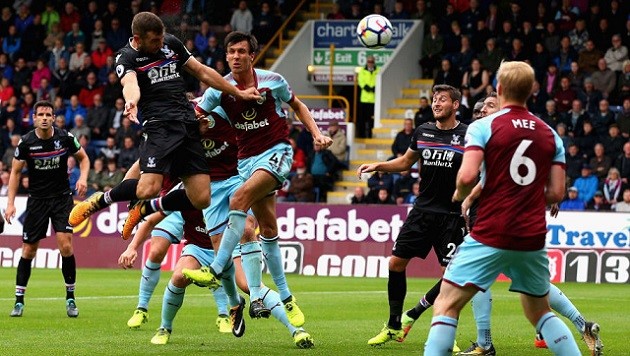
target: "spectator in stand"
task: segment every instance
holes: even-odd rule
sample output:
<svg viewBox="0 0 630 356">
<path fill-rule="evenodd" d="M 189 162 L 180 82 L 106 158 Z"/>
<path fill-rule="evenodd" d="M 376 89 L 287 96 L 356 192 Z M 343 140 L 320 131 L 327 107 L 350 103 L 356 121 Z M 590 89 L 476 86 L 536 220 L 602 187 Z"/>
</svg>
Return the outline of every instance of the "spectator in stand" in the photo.
<svg viewBox="0 0 630 356">
<path fill-rule="evenodd" d="M 561 38 L 559 52 L 552 58 L 557 67 L 561 75 L 565 75 L 569 73 L 571 69 L 570 65 L 573 61 L 577 60 L 577 56 L 576 52 L 572 48 L 570 40 L 566 35 Z"/>
<path fill-rule="evenodd" d="M 0 196 L 4 196 L 4 197 L 8 196 L 8 187 L 10 175 L 9 171 L 3 170 L 1 171 L 0 172 L 0 184 L 1 182 L 0 191 Z"/>
<path fill-rule="evenodd" d="M 273 7 L 269 1 L 263 1 L 260 5 L 260 11 L 254 18 L 252 32 L 256 37 L 261 45 L 266 45 L 282 24 L 282 19 L 275 15 Z"/>
<path fill-rule="evenodd" d="M 121 120 L 121 125 L 118 129 L 115 138 L 116 144 L 118 148 L 123 148 L 124 142 L 125 137 L 130 137 L 137 138 L 138 132 L 132 125 L 131 120 L 127 117 L 123 117 L 122 122 Z"/>
<path fill-rule="evenodd" d="M 85 135 L 89 137 L 90 133 L 90 128 L 86 125 L 85 121 L 85 117 L 80 114 L 78 114 L 74 116 L 74 126 L 70 131 L 76 138 L 80 137 L 81 135 Z"/>
<path fill-rule="evenodd" d="M 126 45 L 130 37 L 129 32 L 126 27 L 122 27 L 119 18 L 113 18 L 110 23 L 110 28 L 106 30 L 105 36 L 107 41 L 108 46 L 114 51 L 118 51 L 118 50 Z M 104 25 L 108 24 L 104 19 Z"/>
<path fill-rule="evenodd" d="M 538 82 L 543 82 L 549 65 L 552 61 L 550 54 L 547 51 L 541 41 L 537 41 L 534 45 L 533 50 L 529 58 L 529 63 L 533 68 L 535 72 L 535 77 Z"/>
<path fill-rule="evenodd" d="M 562 77 L 560 80 L 560 87 L 553 96 L 553 100 L 556 104 L 556 109 L 559 113 L 563 114 L 567 112 L 571 109 L 571 104 L 575 98 L 577 100 L 577 95 L 573 89 L 571 89 L 571 83 L 568 77 Z M 556 127 L 554 125 L 550 127 Z"/>
<path fill-rule="evenodd" d="M 568 36 L 570 39 L 571 45 L 576 53 L 578 53 L 585 48 L 585 44 L 589 39 L 589 33 L 586 27 L 586 22 L 584 18 L 578 18 L 575 23 L 575 28 L 574 28 L 568 32 Z"/>
<path fill-rule="evenodd" d="M 617 118 L 617 123 L 619 127 L 621 136 L 624 140 L 628 140 L 630 137 L 630 98 L 625 98 L 623 101 L 622 109 Z"/>
<path fill-rule="evenodd" d="M 115 136 L 118 130 L 121 126 L 125 104 L 124 100 L 125 99 L 121 98 L 116 99 L 114 107 L 111 108 L 108 119 L 108 123 L 107 127 L 109 128 L 109 136 Z"/>
<path fill-rule="evenodd" d="M 312 175 L 306 171 L 306 166 L 298 166 L 296 173 L 290 180 L 290 184 L 288 189 L 288 193 L 286 201 L 297 202 L 315 202 L 315 197 L 313 193 L 314 187 L 314 179 Z"/>
<path fill-rule="evenodd" d="M 620 212 L 630 212 L 630 188 L 626 188 L 623 192 L 622 198 L 623 197 L 622 201 L 617 203 L 615 207 L 615 211 Z"/>
<path fill-rule="evenodd" d="M 87 194 L 93 193 L 98 191 L 102 191 L 102 187 L 101 184 L 103 177 L 105 173 L 105 166 L 103 158 L 96 158 L 93 162 L 93 167 L 90 171 L 88 177 L 87 184 L 88 182 L 88 189 Z"/>
<path fill-rule="evenodd" d="M 605 201 L 614 209 L 616 204 L 620 199 L 623 185 L 623 183 L 620 177 L 619 169 L 613 167 L 609 169 L 609 170 L 606 178 L 602 187 Z"/>
<path fill-rule="evenodd" d="M 100 69 L 107 65 L 107 58 L 112 57 L 113 53 L 112 49 L 108 47 L 106 40 L 102 38 L 98 40 L 96 49 L 92 51 L 91 56 L 93 65 L 97 68 Z"/>
<path fill-rule="evenodd" d="M 545 104 L 545 111 L 541 114 L 540 118 L 545 122 L 551 127 L 555 127 L 559 122 L 562 122 L 562 115 L 556 109 L 556 102 L 553 100 L 547 100 Z"/>
<path fill-rule="evenodd" d="M 74 119 L 76 115 L 80 115 L 85 118 L 87 115 L 87 109 L 80 103 L 77 95 L 72 95 L 70 98 L 70 102 L 66 109 L 65 118 L 66 116 L 66 126 L 69 130 L 74 127 Z"/>
<path fill-rule="evenodd" d="M 65 3 L 64 10 L 61 15 L 60 21 L 61 29 L 64 33 L 69 33 L 72 29 L 72 23 L 80 23 L 81 18 L 79 13 L 72 2 L 69 1 Z"/>
<path fill-rule="evenodd" d="M 598 112 L 590 115 L 590 120 L 593 125 L 594 130 L 599 142 L 607 136 L 609 127 L 612 124 L 616 122 L 615 113 L 611 111 L 608 100 L 602 99 L 599 103 L 599 108 Z"/>
<path fill-rule="evenodd" d="M 552 57 L 558 54 L 560 49 L 560 41 L 561 37 L 559 32 L 557 32 L 556 27 L 554 22 L 551 21 L 546 24 L 546 30 L 543 35 L 543 42 L 546 50 Z"/>
<path fill-rule="evenodd" d="M 125 136 L 123 140 L 123 144 L 118 157 L 118 166 L 123 172 L 127 172 L 132 165 L 139 159 L 139 151 L 135 144 L 134 137 L 132 136 Z"/>
<path fill-rule="evenodd" d="M 440 65 L 441 57 L 443 53 L 444 43 L 444 38 L 439 32 L 438 26 L 435 23 L 430 25 L 429 33 L 425 35 L 422 47 L 420 63 L 423 74 L 423 78 L 434 78 Z"/>
<path fill-rule="evenodd" d="M 572 185 L 568 190 L 566 199 L 562 201 L 559 205 L 559 209 L 563 211 L 581 211 L 585 210 L 585 202 L 580 198 L 578 188 Z"/>
<path fill-rule="evenodd" d="M 241 0 L 238 4 L 238 8 L 233 11 L 232 17 L 230 21 L 230 25 L 233 31 L 239 31 L 247 33 L 251 32 L 253 28 L 253 15 L 249 9 L 248 10 L 247 1 Z"/>
<path fill-rule="evenodd" d="M 98 82 L 102 85 L 104 86 L 108 84 L 109 80 L 109 77 L 108 79 L 110 73 L 115 73 L 114 62 L 114 58 L 112 54 L 105 59 L 105 65 L 98 69 L 97 78 Z"/>
<path fill-rule="evenodd" d="M 455 20 L 450 23 L 450 31 L 445 31 L 439 30 L 443 34 L 444 40 L 444 49 L 443 47 L 444 54 L 443 58 L 447 58 L 452 61 L 452 56 L 461 51 L 461 41 L 463 34 L 460 27 L 458 22 Z"/>
<path fill-rule="evenodd" d="M 599 186 L 599 181 L 597 177 L 592 174 L 592 170 L 590 164 L 583 164 L 581 171 L 581 175 L 575 180 L 574 185 L 578 190 L 579 194 L 579 197 L 585 204 L 592 199 Z"/>
<path fill-rule="evenodd" d="M 610 23 L 607 18 L 601 18 L 599 21 L 599 26 L 598 30 L 593 33 L 591 33 L 591 37 L 593 40 L 596 48 L 604 49 L 609 47 L 611 44 L 611 40 L 614 33 L 610 27 Z"/>
<path fill-rule="evenodd" d="M 327 20 L 345 20 L 346 18 L 341 11 L 341 6 L 337 3 L 333 3 L 332 7 L 326 17 Z"/>
<path fill-rule="evenodd" d="M 86 135 L 79 135 L 78 138 L 79 143 L 84 150 L 85 150 L 86 154 L 90 160 L 90 162 L 94 162 L 95 158 L 96 160 L 97 154 L 96 150 L 90 143 L 90 138 Z"/>
<path fill-rule="evenodd" d="M 43 42 L 44 45 L 48 51 L 50 51 L 55 47 L 56 41 L 60 41 L 60 42 L 63 47 L 63 41 L 65 37 L 65 33 L 62 32 L 58 23 L 54 23 L 52 29 L 47 33 L 46 37 Z"/>
<path fill-rule="evenodd" d="M 4 53 L 0 53 L 0 75 L 2 78 L 6 78 L 11 81 L 12 81 L 13 77 L 13 70 L 14 70 L 13 66 L 9 61 L 8 55 Z"/>
<path fill-rule="evenodd" d="M 361 4 L 359 2 L 355 1 L 351 3 L 351 7 L 348 13 L 346 17 L 346 19 L 351 20 L 358 20 L 362 19 L 364 15 L 361 8 Z"/>
<path fill-rule="evenodd" d="M 624 185 L 630 184 L 630 140 L 624 144 L 623 148 L 623 152 L 616 158 L 615 163 L 615 167 L 619 170 L 622 181 Z"/>
<path fill-rule="evenodd" d="M 569 79 L 571 88 L 576 94 L 582 89 L 585 76 L 579 68 L 578 64 L 574 61 L 575 62 L 571 62 L 570 67 L 571 68 L 570 72 L 566 75 Z"/>
<path fill-rule="evenodd" d="M 216 62 L 225 58 L 225 52 L 222 46 L 218 43 L 217 36 L 211 35 L 208 39 L 206 49 L 202 53 L 202 58 L 204 59 L 204 63 L 209 66 L 216 69 Z"/>
<path fill-rule="evenodd" d="M 48 33 L 53 31 L 54 24 L 60 24 L 60 17 L 59 13 L 55 8 L 55 6 L 52 1 L 48 1 L 45 6 L 45 10 L 41 13 L 42 19 L 42 23 L 47 27 Z"/>
<path fill-rule="evenodd" d="M 50 82 L 52 75 L 50 70 L 47 66 L 43 58 L 39 58 L 36 63 L 36 69 L 32 73 L 31 85 L 32 90 L 37 91 L 40 87 L 42 79 L 46 79 Z"/>
<path fill-rule="evenodd" d="M 21 48 L 21 44 L 22 40 L 20 35 L 18 34 L 15 25 L 10 25 L 8 31 L 8 35 L 2 39 L 2 51 L 7 54 L 12 61 L 15 61 L 19 53 Z"/>
<path fill-rule="evenodd" d="M 626 97 L 630 97 L 630 60 L 626 60 L 623 64 L 623 70 L 620 74 L 617 80 L 616 91 L 617 95 L 616 96 L 621 103 Z"/>
<path fill-rule="evenodd" d="M 546 103 L 549 99 L 545 91 L 541 89 L 539 81 L 535 81 L 533 85 L 532 93 L 528 99 L 527 103 L 527 107 L 529 111 L 542 118 L 543 113 L 545 113 L 545 107 Z"/>
<path fill-rule="evenodd" d="M 59 62 L 59 69 L 52 71 L 52 81 L 51 83 L 57 92 L 57 96 L 65 100 L 69 100 L 71 96 L 75 94 L 75 88 L 76 74 L 69 69 L 68 64 L 65 58 L 61 58 Z"/>
<path fill-rule="evenodd" d="M 64 40 L 64 46 L 71 52 L 75 52 L 79 43 L 83 44 L 83 50 L 85 50 L 86 36 L 80 29 L 79 23 L 72 23 L 72 30 L 65 35 Z"/>
<path fill-rule="evenodd" d="M 583 89 L 578 92 L 578 99 L 585 105 L 583 105 L 586 111 L 589 115 L 597 113 L 599 109 L 599 104 L 603 97 L 601 92 L 595 88 L 592 78 L 585 78 L 583 86 Z"/>
<path fill-rule="evenodd" d="M 579 136 L 583 135 L 583 124 L 585 121 L 589 121 L 589 115 L 583 110 L 582 106 L 582 102 L 578 99 L 574 99 L 571 104 L 571 110 L 566 113 L 562 114 L 561 122 L 565 124 L 567 128 L 568 135 L 572 137 Z"/>
<path fill-rule="evenodd" d="M 68 177 L 70 185 L 70 188 L 73 193 L 73 195 L 77 196 L 77 192 L 75 188 L 76 184 L 80 177 L 81 173 L 81 172 L 78 166 L 77 168 L 77 163 L 75 157 L 72 155 L 68 155 L 67 162 Z"/>
<path fill-rule="evenodd" d="M 394 10 L 389 14 L 389 18 L 393 20 L 407 20 L 411 18 L 410 14 L 405 10 L 405 2 L 401 0 L 396 0 L 394 6 Z"/>
<path fill-rule="evenodd" d="M 62 58 L 69 62 L 71 53 L 67 50 L 63 44 L 63 40 L 56 39 L 54 43 L 54 47 L 51 49 L 49 59 L 48 66 L 52 71 L 59 69 L 59 63 Z"/>
<path fill-rule="evenodd" d="M 3 76 L 1 80 L 0 78 L 0 102 L 3 107 L 7 105 L 8 104 L 8 100 L 13 96 L 14 96 L 14 89 L 12 85 L 10 83 L 9 79 Z"/>
<path fill-rule="evenodd" d="M 608 68 L 606 60 L 602 57 L 598 62 L 598 70 L 594 72 L 591 76 L 592 81 L 595 89 L 601 92 L 604 98 L 608 98 L 615 88 L 616 84 L 616 76 L 615 72 Z"/>
<path fill-rule="evenodd" d="M 430 107 L 428 98 L 423 96 L 419 101 L 419 108 L 414 117 L 414 127 L 417 127 L 427 122 L 433 122 L 435 121 L 431 107 Z"/>
<path fill-rule="evenodd" d="M 382 188 L 388 190 L 390 193 L 393 189 L 393 178 L 392 174 L 380 172 L 376 172 L 370 176 L 367 182 L 369 190 L 368 195 L 368 200 L 373 201 L 375 200 L 379 190 Z"/>
<path fill-rule="evenodd" d="M 599 138 L 594 130 L 591 121 L 585 120 L 582 125 L 582 131 L 575 132 L 575 140 L 584 156 L 588 160 L 594 156 L 594 148 L 595 144 L 599 142 Z"/>
<path fill-rule="evenodd" d="M 462 86 L 468 86 L 470 89 L 471 101 L 470 105 L 476 103 L 486 95 L 486 89 L 489 84 L 489 75 L 487 71 L 483 68 L 480 61 L 476 58 L 472 60 L 471 65 L 469 70 L 465 72 L 462 81 Z"/>
<path fill-rule="evenodd" d="M 98 83 L 96 75 L 94 72 L 90 72 L 87 76 L 85 85 L 80 90 L 78 98 L 81 105 L 89 110 L 94 104 L 94 97 L 97 95 L 102 95 L 104 88 Z"/>
<path fill-rule="evenodd" d="M 354 194 L 351 199 L 351 204 L 355 205 L 358 204 L 367 204 L 368 202 L 363 188 L 361 187 L 355 187 Z"/>
<path fill-rule="evenodd" d="M 22 132 L 20 127 L 16 124 L 21 120 L 19 108 L 17 104 L 17 98 L 14 96 L 9 99 L 9 104 L 2 108 L 2 110 L 0 114 L 1 122 L 4 123 L 2 130 L 2 141 L 4 148 L 8 147 L 11 135 L 16 134 L 21 135 Z"/>
<path fill-rule="evenodd" d="M 109 162 L 114 162 L 114 165 L 116 165 L 117 159 L 120 151 L 116 144 L 115 138 L 111 136 L 106 139 L 106 143 L 105 147 L 101 147 L 99 153 L 99 157 L 103 158 Z"/>
<path fill-rule="evenodd" d="M 514 39 L 518 34 L 509 20 L 503 20 L 501 29 L 497 35 L 497 44 L 503 51 L 506 55 L 511 52 L 512 48 L 512 43 Z"/>
<path fill-rule="evenodd" d="M 84 65 L 86 57 L 89 57 L 89 53 L 85 52 L 85 48 L 84 43 L 80 42 L 76 44 L 74 53 L 71 54 L 69 64 L 69 68 L 71 71 L 78 72 L 81 70 Z"/>
<path fill-rule="evenodd" d="M 578 65 L 581 70 L 588 75 L 589 75 L 596 71 L 598 67 L 598 60 L 604 56 L 601 51 L 595 47 L 593 40 L 587 40 L 583 49 L 579 52 L 578 59 Z"/>
<path fill-rule="evenodd" d="M 615 158 L 622 152 L 624 144 L 627 140 L 622 137 L 617 123 L 614 123 L 609 126 L 608 133 L 606 137 L 602 138 L 601 142 L 605 149 L 605 154 L 614 162 Z"/>
<path fill-rule="evenodd" d="M 395 182 L 393 186 L 392 195 L 397 205 L 401 205 L 404 201 L 407 196 L 412 192 L 412 186 L 414 182 L 417 182 L 417 179 L 412 177 L 410 170 L 400 171 L 400 176 Z"/>
<path fill-rule="evenodd" d="M 90 43 L 89 48 L 90 53 L 96 51 L 99 47 L 100 41 L 105 41 L 106 44 L 106 39 L 105 35 L 106 35 L 103 22 L 101 19 L 96 19 L 94 23 L 94 30 L 88 33 L 90 34 L 88 43 Z"/>
<path fill-rule="evenodd" d="M 598 1 L 590 2 L 590 11 L 586 12 L 587 26 L 591 39 L 595 33 L 598 32 L 600 20 L 603 16 L 602 14 L 600 5 Z"/>
<path fill-rule="evenodd" d="M 621 36 L 617 34 L 612 36 L 612 46 L 606 52 L 604 58 L 609 69 L 616 72 L 621 72 L 624 61 L 628 60 L 628 48 L 623 45 L 622 42 Z"/>
<path fill-rule="evenodd" d="M 555 20 L 558 24 L 558 28 L 560 32 L 567 33 L 574 28 L 576 20 L 580 14 L 579 9 L 571 4 L 571 0 L 562 0 L 561 6 L 556 13 Z"/>
<path fill-rule="evenodd" d="M 510 61 L 524 61 L 529 58 L 529 54 L 526 50 L 524 46 L 523 42 L 518 36 L 512 40 L 511 49 L 507 54 L 505 60 Z"/>
<path fill-rule="evenodd" d="M 479 58 L 484 49 L 485 51 L 487 40 L 494 37 L 487 27 L 484 18 L 479 18 L 476 23 L 476 27 L 471 39 L 471 44 L 473 49 L 477 54 L 477 58 Z"/>
<path fill-rule="evenodd" d="M 111 190 L 115 186 L 119 184 L 124 178 L 124 174 L 116 165 L 116 160 L 111 159 L 107 161 L 107 168 L 105 172 L 102 177 L 100 184 L 104 192 Z"/>
<path fill-rule="evenodd" d="M 5 38 L 8 34 L 8 27 L 15 24 L 15 17 L 10 7 L 7 6 L 2 8 L 2 13 L 0 17 L 0 38 Z"/>
<path fill-rule="evenodd" d="M 56 114 L 54 125 L 58 128 L 60 129 L 67 130 L 66 126 L 66 122 L 65 115 L 63 114 Z"/>
<path fill-rule="evenodd" d="M 551 98 L 555 95 L 556 91 L 559 90 L 560 84 L 560 74 L 558 73 L 558 69 L 555 63 L 548 63 L 547 70 L 543 76 L 543 81 L 542 86 L 548 96 Z"/>
<path fill-rule="evenodd" d="M 396 204 L 391 194 L 388 190 L 384 188 L 380 188 L 377 192 L 375 200 L 371 201 L 372 204 L 389 205 L 391 205 Z"/>
<path fill-rule="evenodd" d="M 424 25 L 424 33 L 429 33 L 430 29 L 430 25 L 434 23 L 434 19 L 433 14 L 430 9 L 427 8 L 426 0 L 416 0 L 416 8 L 415 12 L 411 16 L 412 19 L 422 20 Z"/>
<path fill-rule="evenodd" d="M 331 138 L 333 142 L 329 149 L 337 159 L 340 162 L 347 164 L 347 144 L 346 135 L 345 131 L 340 128 L 339 124 L 336 120 L 332 120 L 329 125 L 327 132 L 325 134 Z"/>
<path fill-rule="evenodd" d="M 567 127 L 565 123 L 560 122 L 556 125 L 555 129 L 558 135 L 562 141 L 566 153 L 568 149 L 568 148 L 573 142 L 573 138 L 568 135 L 567 131 Z"/>
<path fill-rule="evenodd" d="M 15 150 L 17 149 L 18 145 L 21 140 L 21 136 L 18 134 L 13 134 L 10 138 L 10 146 L 6 148 L 4 153 L 2 157 L 2 161 L 5 167 L 10 171 L 12 166 L 12 162 L 15 155 Z"/>
<path fill-rule="evenodd" d="M 605 149 L 602 143 L 597 143 L 594 147 L 594 156 L 590 160 L 589 164 L 594 174 L 600 182 L 603 182 L 607 175 L 609 170 L 612 166 L 612 161 L 609 157 L 605 155 Z"/>
<path fill-rule="evenodd" d="M 110 72 L 107 76 L 107 82 L 103 89 L 103 101 L 104 105 L 108 107 L 113 109 L 116 104 L 117 100 L 122 99 L 122 86 L 118 80 L 115 72 Z M 123 105 L 124 107 L 124 100 Z"/>
<path fill-rule="evenodd" d="M 479 54 L 478 58 L 483 68 L 486 68 L 490 77 L 494 77 L 498 69 L 500 64 L 504 57 L 503 50 L 499 47 L 496 46 L 496 38 L 489 38 L 485 44 L 485 49 Z"/>
<path fill-rule="evenodd" d="M 33 18 L 33 23 L 29 26 L 26 29 L 22 34 L 22 53 L 29 62 L 34 61 L 41 57 L 45 57 L 46 48 L 44 41 L 47 36 L 47 31 L 45 26 L 41 22 L 41 14 L 36 14 Z"/>
<path fill-rule="evenodd" d="M 416 199 L 420 196 L 420 184 L 416 179 L 412 185 L 412 191 L 404 198 L 403 203 L 404 204 L 414 204 Z"/>
<path fill-rule="evenodd" d="M 602 191 L 598 190 L 595 194 L 592 200 L 587 203 L 586 210 L 593 211 L 610 211 L 611 209 L 611 205 L 605 201 L 605 199 Z"/>
<path fill-rule="evenodd" d="M 194 45 L 198 53 L 204 53 L 208 46 L 208 41 L 210 37 L 215 35 L 210 28 L 210 24 L 207 20 L 202 21 L 198 31 L 195 35 L 194 40 Z"/>
<path fill-rule="evenodd" d="M 498 32 L 500 24 L 499 11 L 498 6 L 496 3 L 492 2 L 488 7 L 488 14 L 486 17 L 486 23 L 487 27 L 492 33 L 496 35 Z"/>
<path fill-rule="evenodd" d="M 19 35 L 23 36 L 27 28 L 32 26 L 34 22 L 34 16 L 30 13 L 29 5 L 25 4 L 20 4 L 15 2 L 14 7 L 17 11 L 15 18 L 15 25 Z M 15 5 L 17 4 L 17 9 Z"/>
<path fill-rule="evenodd" d="M 93 98 L 93 105 L 88 109 L 87 120 L 87 124 L 91 131 L 91 138 L 94 140 L 104 140 L 107 135 L 107 127 L 109 111 L 109 108 L 104 105 L 102 99 L 102 95 L 96 94 Z"/>
<path fill-rule="evenodd" d="M 397 133 L 395 138 L 392 144 L 391 148 L 393 156 L 390 158 L 395 158 L 404 155 L 408 148 L 412 138 L 414 131 L 414 123 L 412 119 L 405 119 L 403 125 L 403 129 Z"/>
<path fill-rule="evenodd" d="M 434 81 L 433 86 L 440 84 L 444 84 L 452 86 L 457 88 L 461 86 L 461 74 L 456 68 L 452 67 L 451 62 L 447 59 L 443 59 L 441 62 L 441 68 L 435 77 Z"/>
<path fill-rule="evenodd" d="M 314 150 L 309 154 L 307 166 L 309 171 L 313 177 L 315 187 L 319 187 L 320 191 L 320 201 L 327 201 L 327 192 L 332 189 L 335 178 L 336 168 L 338 167 L 337 160 L 333 154 L 328 149 L 324 148 L 319 144 L 315 142 L 314 146 Z"/>
</svg>

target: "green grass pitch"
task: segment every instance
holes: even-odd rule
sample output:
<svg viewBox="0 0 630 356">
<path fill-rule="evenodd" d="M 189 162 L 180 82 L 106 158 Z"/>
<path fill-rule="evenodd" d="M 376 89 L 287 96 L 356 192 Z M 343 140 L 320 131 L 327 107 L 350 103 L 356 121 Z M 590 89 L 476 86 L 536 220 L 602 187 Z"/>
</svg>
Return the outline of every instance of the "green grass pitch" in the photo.
<svg viewBox="0 0 630 356">
<path fill-rule="evenodd" d="M 376 279 L 288 276 L 289 284 L 307 318 L 305 328 L 314 337 L 315 347 L 309 350 L 297 350 L 286 328 L 273 319 L 252 320 L 246 317 L 246 334 L 240 339 L 228 334 L 220 334 L 215 326 L 216 310 L 210 291 L 193 285 L 188 288 L 184 304 L 174 322 L 174 329 L 169 344 L 162 346 L 151 345 L 150 340 L 159 326 L 162 294 L 170 273 L 164 273 L 151 301 L 149 322 L 137 330 L 128 330 L 126 323 L 137 303 L 139 271 L 79 269 L 76 294 L 80 315 L 77 319 L 68 318 L 65 313 L 63 280 L 59 270 L 34 269 L 27 289 L 24 316 L 20 318 L 9 318 L 14 299 L 15 268 L 1 268 L 0 273 L 1 292 L 0 355 L 169 355 L 173 354 L 270 355 L 349 355 L 394 355 L 421 354 L 429 328 L 430 312 L 421 317 L 404 343 L 391 342 L 379 348 L 367 346 L 367 340 L 378 333 L 388 316 L 386 279 Z M 596 284 L 561 284 L 561 288 L 587 318 L 601 323 L 605 355 L 629 355 L 630 351 L 624 343 L 630 335 L 630 290 L 627 285 Z M 517 295 L 507 291 L 508 283 L 497 283 L 493 288 L 493 306 L 492 321 L 495 346 L 499 355 L 550 355 L 550 351 L 533 348 L 534 331 L 523 316 Z M 460 319 L 457 340 L 462 349 L 467 348 L 476 337 L 471 311 L 467 306 Z M 406 307 L 410 307 L 435 281 L 426 279 L 409 279 Z M 568 323 L 584 354 L 588 352 L 572 324 L 563 318 Z M 264 282 L 273 285 L 268 275 Z"/>
</svg>

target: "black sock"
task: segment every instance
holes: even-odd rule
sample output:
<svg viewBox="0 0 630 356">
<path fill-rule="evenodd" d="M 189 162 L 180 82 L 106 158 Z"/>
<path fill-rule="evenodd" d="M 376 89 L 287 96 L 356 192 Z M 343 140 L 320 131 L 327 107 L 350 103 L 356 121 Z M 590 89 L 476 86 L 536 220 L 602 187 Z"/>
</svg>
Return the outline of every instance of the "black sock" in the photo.
<svg viewBox="0 0 630 356">
<path fill-rule="evenodd" d="M 161 198 L 161 206 L 162 210 L 171 211 L 179 211 L 194 210 L 196 209 L 186 194 L 186 191 L 183 189 L 178 189 L 168 193 L 168 194 Z"/>
<path fill-rule="evenodd" d="M 66 299 L 75 299 L 74 294 L 76 278 L 76 261 L 74 255 L 70 255 L 72 256 L 64 257 L 62 255 L 62 274 L 65 282 L 66 288 Z"/>
<path fill-rule="evenodd" d="M 26 259 L 21 257 L 18 264 L 16 276 L 16 290 L 15 294 L 16 298 L 16 303 L 20 303 L 24 304 L 24 295 L 31 273 L 31 267 L 32 259 Z"/>
<path fill-rule="evenodd" d="M 390 311 L 390 315 L 388 323 L 388 326 L 393 329 L 401 329 L 401 319 L 404 301 L 406 294 L 407 285 L 406 284 L 406 271 L 396 272 L 389 269 L 388 290 L 388 296 Z"/>
<path fill-rule="evenodd" d="M 434 304 L 436 298 L 439 293 L 442 280 L 441 278 L 423 297 L 414 307 L 407 312 L 408 316 L 414 319 L 419 319 L 420 315 Z"/>
<path fill-rule="evenodd" d="M 136 191 L 139 180 L 137 179 L 128 179 L 124 180 L 114 187 L 106 194 L 101 197 L 99 201 L 99 205 L 103 207 L 110 205 L 112 202 L 129 201 L 137 199 Z M 106 202 L 105 198 L 108 194 L 110 203 Z"/>
</svg>

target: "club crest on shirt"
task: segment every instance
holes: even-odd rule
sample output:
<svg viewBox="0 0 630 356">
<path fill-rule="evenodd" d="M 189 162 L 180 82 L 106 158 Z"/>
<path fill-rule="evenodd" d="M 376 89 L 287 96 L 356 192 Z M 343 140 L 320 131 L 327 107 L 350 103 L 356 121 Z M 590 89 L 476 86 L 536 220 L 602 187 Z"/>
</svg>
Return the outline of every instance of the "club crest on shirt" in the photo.
<svg viewBox="0 0 630 356">
<path fill-rule="evenodd" d="M 161 50 L 164 54 L 167 59 L 171 58 L 175 54 L 174 51 L 169 48 L 168 45 L 165 44 L 161 49 Z"/>
<path fill-rule="evenodd" d="M 148 161 L 147 166 L 149 168 L 155 168 L 156 166 L 156 162 L 154 161 L 156 161 L 155 157 L 148 157 Z"/>
<path fill-rule="evenodd" d="M 261 98 L 256 101 L 258 103 L 256 104 L 262 105 L 266 100 L 266 94 L 268 93 L 264 92 L 263 93 L 259 93 L 261 94 Z"/>
<path fill-rule="evenodd" d="M 453 134 L 452 136 L 451 145 L 461 145 L 461 136 L 459 135 Z"/>
<path fill-rule="evenodd" d="M 61 149 L 62 146 L 61 145 L 60 141 L 56 140 L 55 142 L 54 140 L 54 146 L 55 150 L 57 150 Z"/>
<path fill-rule="evenodd" d="M 246 111 L 241 113 L 241 116 L 246 120 L 252 120 L 256 118 L 257 114 L 256 110 L 252 108 Z"/>
</svg>

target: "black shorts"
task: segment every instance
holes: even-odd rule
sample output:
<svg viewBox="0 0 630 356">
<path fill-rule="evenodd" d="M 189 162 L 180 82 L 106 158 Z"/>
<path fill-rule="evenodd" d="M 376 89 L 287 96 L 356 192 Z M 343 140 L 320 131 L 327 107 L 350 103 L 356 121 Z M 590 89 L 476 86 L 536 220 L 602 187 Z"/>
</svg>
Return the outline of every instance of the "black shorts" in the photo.
<svg viewBox="0 0 630 356">
<path fill-rule="evenodd" d="M 449 262 L 457 247 L 462 243 L 465 232 L 465 220 L 461 216 L 450 214 L 435 213 L 423 211 L 413 208 L 407 217 L 403 225 L 392 250 L 392 255 L 398 257 L 406 259 L 410 259 L 414 257 L 425 259 L 432 248 L 433 248 L 441 265 L 446 266 Z"/>
<path fill-rule="evenodd" d="M 26 214 L 23 226 L 23 236 L 22 238 L 24 243 L 34 243 L 46 237 L 49 221 L 49 219 L 55 232 L 73 233 L 73 229 L 68 222 L 69 216 L 74 204 L 72 195 L 69 194 L 58 197 L 50 198 L 37 198 L 29 197 L 27 201 Z"/>
<path fill-rule="evenodd" d="M 147 173 L 169 174 L 174 177 L 183 177 L 198 174 L 208 174 L 209 170 L 205 157 L 197 122 L 165 121 L 153 121 L 143 127 L 144 138 L 140 146 L 140 167 L 142 172 Z"/>
</svg>

